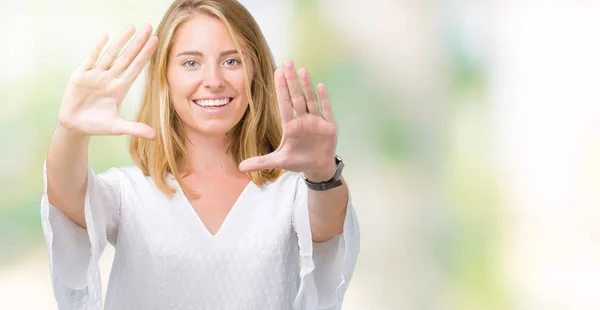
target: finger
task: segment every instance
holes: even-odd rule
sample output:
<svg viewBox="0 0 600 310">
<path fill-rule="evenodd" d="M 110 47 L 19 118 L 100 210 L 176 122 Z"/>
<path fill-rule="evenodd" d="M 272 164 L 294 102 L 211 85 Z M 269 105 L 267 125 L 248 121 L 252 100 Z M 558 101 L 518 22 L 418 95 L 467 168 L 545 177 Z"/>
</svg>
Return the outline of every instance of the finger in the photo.
<svg viewBox="0 0 600 310">
<path fill-rule="evenodd" d="M 298 117 L 304 116 L 307 112 L 306 104 L 304 95 L 298 83 L 297 77 L 294 65 L 291 60 L 284 61 L 284 73 L 292 103 L 294 109 Z"/>
<path fill-rule="evenodd" d="M 283 161 L 278 154 L 280 153 L 271 153 L 271 154 L 249 158 L 241 162 L 239 166 L 240 171 L 245 172 L 249 172 L 274 169 L 282 168 Z"/>
<path fill-rule="evenodd" d="M 146 124 L 139 122 L 127 121 L 120 118 L 113 126 L 112 133 L 116 135 L 129 135 L 141 138 L 152 139 L 156 137 L 156 131 Z"/>
<path fill-rule="evenodd" d="M 294 117 L 293 112 L 293 108 L 288 88 L 284 74 L 282 69 L 276 69 L 274 77 L 275 79 L 276 92 L 278 101 L 281 118 L 283 123 L 293 120 Z"/>
<path fill-rule="evenodd" d="M 115 76 L 119 76 L 135 58 L 148 40 L 152 32 L 152 27 L 146 23 L 140 30 L 136 36 L 134 40 L 127 48 L 117 59 L 113 65 L 110 69 L 110 72 Z"/>
<path fill-rule="evenodd" d="M 102 34 L 96 41 L 93 48 L 91 52 L 81 64 L 80 63 L 79 69 L 82 71 L 86 71 L 92 68 L 96 63 L 98 59 L 101 52 L 108 40 L 108 35 L 106 34 Z"/>
<path fill-rule="evenodd" d="M 317 89 L 321 103 L 322 113 L 323 118 L 329 121 L 333 121 L 334 119 L 331 107 L 331 105 L 325 85 L 321 83 L 317 84 Z"/>
<path fill-rule="evenodd" d="M 137 77 L 143 69 L 145 65 L 148 61 L 154 52 L 157 46 L 158 40 L 158 36 L 152 35 L 148 40 L 140 52 L 131 63 L 124 72 L 121 78 L 128 84 L 132 84 Z"/>
<path fill-rule="evenodd" d="M 102 69 L 107 69 L 111 66 L 123 47 L 129 40 L 135 32 L 135 28 L 131 25 L 127 25 L 122 32 L 116 41 L 112 44 L 101 58 L 96 67 Z"/>
<path fill-rule="evenodd" d="M 306 100 L 306 104 L 308 112 L 312 114 L 318 115 L 320 114 L 318 108 L 318 102 L 317 97 L 314 91 L 312 83 L 308 71 L 304 68 L 300 68 L 298 72 Z"/>
</svg>

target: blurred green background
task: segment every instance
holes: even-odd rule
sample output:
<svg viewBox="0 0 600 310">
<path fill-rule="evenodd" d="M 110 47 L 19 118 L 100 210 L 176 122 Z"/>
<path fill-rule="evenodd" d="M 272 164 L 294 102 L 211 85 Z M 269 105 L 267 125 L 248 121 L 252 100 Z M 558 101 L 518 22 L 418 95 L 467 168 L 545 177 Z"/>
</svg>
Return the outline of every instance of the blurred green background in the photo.
<svg viewBox="0 0 600 310">
<path fill-rule="evenodd" d="M 600 253 L 597 246 L 600 241 L 600 160 L 600 113 L 597 89 L 600 45 L 593 30 L 598 28 L 599 5 L 578 3 L 544 7 L 543 1 L 530 1 L 527 5 L 503 1 L 289 0 L 241 0 L 255 16 L 270 43 L 278 64 L 289 57 L 310 71 L 313 81 L 326 83 L 340 128 L 338 152 L 346 161 L 346 173 L 361 224 L 362 248 L 357 268 L 346 298 L 345 309 L 600 309 Z M 0 108 L 0 232 L 0 309 L 56 309 L 49 278 L 47 254 L 41 230 L 39 208 L 42 189 L 42 167 L 56 120 L 56 115 L 69 74 L 84 57 L 102 31 L 114 36 L 128 23 L 138 27 L 147 21 L 156 27 L 171 1 L 109 0 L 98 2 L 69 0 L 1 2 L 0 6 Z M 128 137 L 93 137 L 89 162 L 96 171 L 132 163 L 127 152 Z M 123 118 L 134 119 L 141 90 L 140 78 L 126 97 L 122 112 Z M 112 249 L 107 249 L 102 264 L 105 284 L 110 268 Z"/>
</svg>

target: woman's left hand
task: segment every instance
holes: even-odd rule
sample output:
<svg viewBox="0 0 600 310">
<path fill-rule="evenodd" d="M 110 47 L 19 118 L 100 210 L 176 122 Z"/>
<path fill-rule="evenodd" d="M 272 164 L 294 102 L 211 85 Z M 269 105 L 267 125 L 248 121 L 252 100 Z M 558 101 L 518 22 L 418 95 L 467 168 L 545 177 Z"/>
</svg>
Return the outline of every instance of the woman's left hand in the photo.
<svg viewBox="0 0 600 310">
<path fill-rule="evenodd" d="M 322 113 L 319 112 L 317 95 L 315 94 L 307 69 L 300 69 L 298 73 L 303 90 L 299 87 L 295 68 L 293 62 L 289 60 L 284 62 L 283 70 L 279 68 L 275 72 L 275 83 L 278 102 L 282 121 L 283 137 L 278 149 L 268 155 L 253 157 L 240 162 L 240 170 L 245 172 L 269 169 L 280 169 L 301 172 L 312 182 L 323 182 L 328 180 L 335 174 L 336 166 L 334 159 L 337 141 L 338 126 L 333 117 L 330 103 L 325 86 L 321 84 L 317 84 L 317 90 L 321 104 Z M 296 111 L 296 117 L 292 114 Z"/>
</svg>

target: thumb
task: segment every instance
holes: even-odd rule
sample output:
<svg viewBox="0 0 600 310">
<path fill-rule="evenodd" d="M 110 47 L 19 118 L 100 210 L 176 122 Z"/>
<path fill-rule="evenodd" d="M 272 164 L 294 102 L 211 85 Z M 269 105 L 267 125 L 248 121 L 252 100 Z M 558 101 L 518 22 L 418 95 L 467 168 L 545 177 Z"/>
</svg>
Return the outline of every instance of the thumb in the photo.
<svg viewBox="0 0 600 310">
<path fill-rule="evenodd" d="M 112 130 L 113 134 L 121 135 L 124 134 L 133 136 L 141 138 L 152 139 L 156 137 L 156 131 L 146 124 L 139 122 L 127 121 L 122 119 L 118 119 L 115 123 Z"/>
<path fill-rule="evenodd" d="M 261 156 L 252 157 L 245 160 L 240 163 L 239 167 L 240 171 L 245 172 L 249 172 L 265 170 L 276 169 L 281 167 L 281 161 L 277 153 L 272 153 L 267 155 Z"/>
</svg>

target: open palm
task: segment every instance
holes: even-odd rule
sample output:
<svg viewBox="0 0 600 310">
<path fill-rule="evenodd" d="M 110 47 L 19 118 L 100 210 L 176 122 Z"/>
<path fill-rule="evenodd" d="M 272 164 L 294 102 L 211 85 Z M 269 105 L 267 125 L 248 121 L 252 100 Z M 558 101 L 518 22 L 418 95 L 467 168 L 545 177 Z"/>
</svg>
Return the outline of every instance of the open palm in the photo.
<svg viewBox="0 0 600 310">
<path fill-rule="evenodd" d="M 295 69 L 292 61 L 285 61 L 283 69 L 275 70 L 275 84 L 284 133 L 279 148 L 270 154 L 246 159 L 240 165 L 240 171 L 255 171 L 267 169 L 281 169 L 302 172 L 318 172 L 333 165 L 337 141 L 338 126 L 333 117 L 330 102 L 324 84 L 318 84 L 317 89 L 321 105 L 322 113 L 319 112 L 317 95 L 314 91 L 308 72 L 302 68 L 298 72 L 304 93 L 299 86 Z"/>
<path fill-rule="evenodd" d="M 131 26 L 126 27 L 122 33 L 100 58 L 100 54 L 108 39 L 107 35 L 102 35 L 97 41 L 93 50 L 86 59 L 71 75 L 62 100 L 58 116 L 59 124 L 86 135 L 117 135 L 126 134 L 144 138 L 153 138 L 155 134 L 154 130 L 146 124 L 123 120 L 119 114 L 121 103 L 132 84 L 138 76 L 156 48 L 158 39 L 155 35 L 151 37 L 152 29 L 151 25 L 144 25 L 136 37 L 126 49 L 121 52 L 125 45 L 135 32 L 135 28 Z"/>
</svg>

